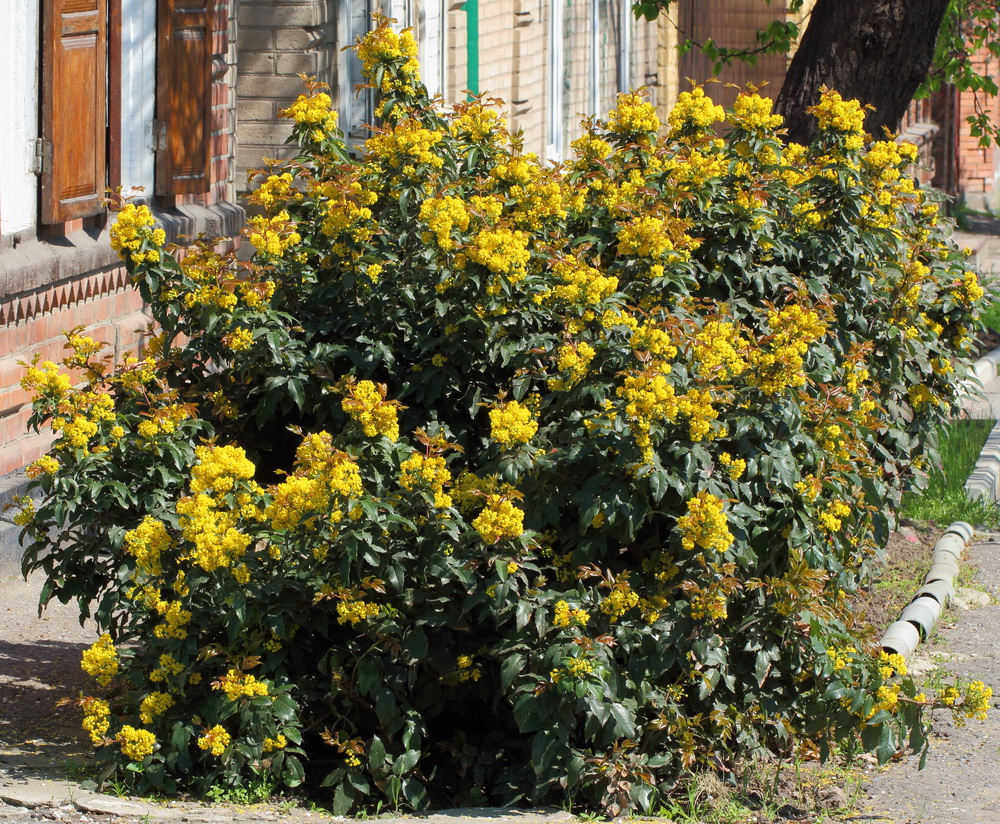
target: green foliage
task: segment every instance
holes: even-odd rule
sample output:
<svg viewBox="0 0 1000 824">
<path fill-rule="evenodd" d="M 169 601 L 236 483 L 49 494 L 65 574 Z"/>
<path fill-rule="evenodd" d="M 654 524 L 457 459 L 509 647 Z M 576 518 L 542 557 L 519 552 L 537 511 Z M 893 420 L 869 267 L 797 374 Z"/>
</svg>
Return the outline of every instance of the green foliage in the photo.
<svg viewBox="0 0 1000 824">
<path fill-rule="evenodd" d="M 824 753 L 846 736 L 884 761 L 905 744 L 924 746 L 923 699 L 845 630 L 845 598 L 866 572 L 934 428 L 957 407 L 981 287 L 939 226 L 933 196 L 904 177 L 915 150 L 888 141 L 864 148 L 863 110 L 830 92 L 816 109 L 822 135 L 814 146 L 782 146 L 768 100 L 740 97 L 723 141 L 713 129 L 723 112 L 699 91 L 684 94 L 662 135 L 652 106 L 630 94 L 576 143 L 577 159 L 554 169 L 521 152 L 496 110 L 477 99 L 440 115 L 417 78 L 413 38 L 381 26 L 360 46 L 383 124 L 357 160 L 348 155 L 326 95 L 314 88 L 288 108 L 301 156 L 262 182 L 246 238 L 258 251 L 248 262 L 200 246 L 180 258 L 165 251 L 145 207 L 124 206 L 112 235 L 161 330 L 144 359 L 112 367 L 83 336 L 68 338 L 77 386 L 52 363 L 33 364 L 24 383 L 36 390 L 34 424 L 52 423 L 54 450 L 31 468 L 42 502 L 25 512 L 26 568 L 48 574 L 46 597 L 78 598 L 104 634 L 82 661 L 105 693 L 80 700 L 105 775 L 128 776 L 139 789 L 235 791 L 274 784 L 327 787 L 335 814 L 373 804 L 420 809 L 432 804 L 572 801 L 611 813 L 657 805 L 683 771 L 809 742 Z"/>
</svg>

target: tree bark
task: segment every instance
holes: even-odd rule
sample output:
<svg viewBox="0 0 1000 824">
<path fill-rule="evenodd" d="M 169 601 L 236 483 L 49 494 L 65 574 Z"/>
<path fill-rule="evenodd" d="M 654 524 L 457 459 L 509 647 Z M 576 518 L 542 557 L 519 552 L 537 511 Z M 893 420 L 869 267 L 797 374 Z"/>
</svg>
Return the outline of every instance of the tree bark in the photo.
<svg viewBox="0 0 1000 824">
<path fill-rule="evenodd" d="M 882 138 L 886 129 L 895 133 L 916 90 L 926 77 L 931 66 L 936 41 L 949 0 L 817 0 L 808 25 L 790 65 L 776 103 L 776 110 L 784 116 L 789 140 L 807 144 L 815 136 L 815 120 L 806 110 L 818 102 L 822 86 L 838 91 L 846 99 L 856 99 L 875 108 L 866 117 L 866 130 L 876 138 Z"/>
</svg>

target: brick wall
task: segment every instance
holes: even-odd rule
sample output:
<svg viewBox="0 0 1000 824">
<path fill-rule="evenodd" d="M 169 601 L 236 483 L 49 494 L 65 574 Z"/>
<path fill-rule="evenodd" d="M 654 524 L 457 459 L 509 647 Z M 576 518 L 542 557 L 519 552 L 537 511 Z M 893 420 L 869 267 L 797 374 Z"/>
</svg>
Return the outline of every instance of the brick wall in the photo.
<svg viewBox="0 0 1000 824">
<path fill-rule="evenodd" d="M 262 158 L 286 158 L 294 156 L 294 148 L 282 146 L 292 130 L 290 123 L 278 117 L 278 111 L 288 106 L 305 89 L 298 73 L 303 73 L 335 86 L 337 56 L 334 38 L 336 21 L 331 18 L 333 4 L 322 0 L 298 0 L 276 4 L 271 0 L 238 0 L 238 60 L 239 80 L 237 88 L 238 145 L 235 152 L 237 184 L 240 191 L 246 190 L 246 173 L 262 166 Z"/>
<path fill-rule="evenodd" d="M 978 140 L 969 133 L 967 118 L 976 114 L 976 98 L 973 92 L 959 92 L 957 96 L 955 116 L 956 126 L 955 144 L 958 197 L 972 208 L 982 210 L 1000 206 L 1000 149 L 995 142 L 986 147 L 979 146 Z M 996 77 L 1000 76 L 1000 59 L 991 56 L 984 48 L 977 56 L 975 63 L 976 70 L 985 75 Z M 996 101 L 980 101 L 988 108 L 992 109 L 992 122 L 995 129 L 1000 125 L 1000 116 L 997 112 Z"/>
</svg>

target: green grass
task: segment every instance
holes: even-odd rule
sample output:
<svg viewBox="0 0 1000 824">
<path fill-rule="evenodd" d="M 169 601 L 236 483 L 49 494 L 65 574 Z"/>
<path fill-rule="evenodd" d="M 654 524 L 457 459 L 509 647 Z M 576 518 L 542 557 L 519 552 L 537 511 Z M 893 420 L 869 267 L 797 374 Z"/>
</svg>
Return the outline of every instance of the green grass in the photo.
<svg viewBox="0 0 1000 824">
<path fill-rule="evenodd" d="M 981 312 L 981 320 L 983 325 L 995 331 L 1000 332 L 1000 302 L 994 302 L 985 307 Z"/>
<path fill-rule="evenodd" d="M 981 500 L 970 500 L 964 488 L 965 482 L 972 471 L 995 421 L 964 419 L 949 422 L 939 433 L 941 468 L 932 470 L 927 489 L 922 492 L 912 491 L 904 496 L 901 515 L 911 520 L 950 523 L 960 519 L 976 526 L 1000 528 L 1000 508 Z"/>
</svg>

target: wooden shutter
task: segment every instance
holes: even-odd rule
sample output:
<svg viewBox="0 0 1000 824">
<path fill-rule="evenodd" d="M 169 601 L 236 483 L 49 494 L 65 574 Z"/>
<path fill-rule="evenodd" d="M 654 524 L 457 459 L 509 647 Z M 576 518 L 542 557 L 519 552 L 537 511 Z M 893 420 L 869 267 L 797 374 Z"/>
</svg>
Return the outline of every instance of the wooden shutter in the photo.
<svg viewBox="0 0 1000 824">
<path fill-rule="evenodd" d="M 157 103 L 157 118 L 165 128 L 165 138 L 157 155 L 156 176 L 157 194 L 169 195 L 207 192 L 210 187 L 211 137 L 211 83 L 212 53 L 211 0 L 159 0 L 158 14 Z"/>
<path fill-rule="evenodd" d="M 42 3 L 43 13 L 42 23 L 41 190 L 41 222 L 57 223 L 99 213 L 104 209 L 107 163 L 107 0 L 47 0 Z"/>
</svg>

